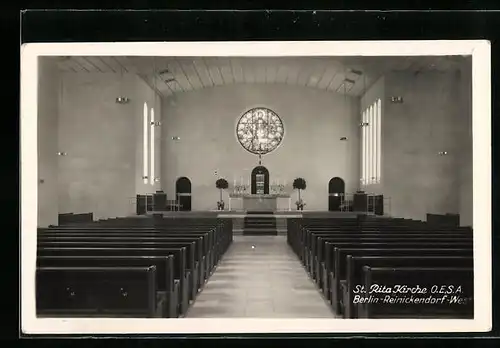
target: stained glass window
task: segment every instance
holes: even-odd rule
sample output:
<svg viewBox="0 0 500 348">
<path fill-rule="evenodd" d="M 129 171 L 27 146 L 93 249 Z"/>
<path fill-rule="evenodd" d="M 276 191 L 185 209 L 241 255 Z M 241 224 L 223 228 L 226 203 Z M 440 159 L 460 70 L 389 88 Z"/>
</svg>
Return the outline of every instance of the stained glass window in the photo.
<svg viewBox="0 0 500 348">
<path fill-rule="evenodd" d="M 238 140 L 243 147 L 251 153 L 264 155 L 274 150 L 279 146 L 283 139 L 284 133 L 283 123 L 277 114 L 271 110 L 266 108 L 254 108 L 243 114 L 238 122 L 236 131 Z"/>
</svg>

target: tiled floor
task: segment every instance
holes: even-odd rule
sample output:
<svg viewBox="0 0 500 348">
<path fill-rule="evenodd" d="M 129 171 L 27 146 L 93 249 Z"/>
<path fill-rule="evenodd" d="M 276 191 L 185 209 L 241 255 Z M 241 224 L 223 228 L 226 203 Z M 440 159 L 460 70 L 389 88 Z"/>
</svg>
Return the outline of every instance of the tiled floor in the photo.
<svg viewBox="0 0 500 348">
<path fill-rule="evenodd" d="M 296 256 L 287 245 L 285 236 L 234 236 L 234 242 L 207 283 L 188 313 L 187 318 L 205 318 L 244 317 L 265 318 L 334 318 L 334 315 L 301 265 Z"/>
</svg>

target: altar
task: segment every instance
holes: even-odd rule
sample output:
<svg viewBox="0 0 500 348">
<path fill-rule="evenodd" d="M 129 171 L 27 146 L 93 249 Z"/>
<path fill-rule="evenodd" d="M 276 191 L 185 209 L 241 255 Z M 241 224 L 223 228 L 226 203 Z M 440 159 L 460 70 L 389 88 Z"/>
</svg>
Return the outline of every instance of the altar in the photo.
<svg viewBox="0 0 500 348">
<path fill-rule="evenodd" d="M 278 211 L 278 199 L 286 199 L 288 204 L 288 210 L 291 211 L 291 198 L 289 194 L 249 194 L 231 193 L 229 196 L 229 200 L 228 209 L 232 211 L 232 201 L 235 199 L 242 200 L 242 209 L 245 211 Z"/>
<path fill-rule="evenodd" d="M 261 155 L 259 152 L 259 165 L 255 167 L 252 171 L 247 185 L 244 185 L 243 177 L 240 178 L 240 185 L 237 185 L 236 177 L 233 180 L 233 186 L 232 191 L 229 195 L 229 199 L 228 210 L 233 210 L 261 212 L 291 211 L 291 196 L 287 191 L 286 178 L 280 183 L 279 177 L 271 182 L 268 169 L 261 164 Z M 239 206 L 235 208 L 233 200 L 239 200 Z M 284 199 L 287 205 L 282 204 Z"/>
</svg>

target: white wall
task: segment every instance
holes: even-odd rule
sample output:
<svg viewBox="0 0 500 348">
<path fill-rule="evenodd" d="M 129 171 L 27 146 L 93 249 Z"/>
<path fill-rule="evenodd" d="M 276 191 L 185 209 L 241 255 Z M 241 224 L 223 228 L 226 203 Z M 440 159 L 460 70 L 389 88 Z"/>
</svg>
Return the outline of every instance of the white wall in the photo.
<svg viewBox="0 0 500 348">
<path fill-rule="evenodd" d="M 58 197 L 57 193 L 58 177 L 58 138 L 57 134 L 58 114 L 59 114 L 58 105 L 60 86 L 60 81 L 59 72 L 54 59 L 45 57 L 39 58 L 38 83 L 38 177 L 39 181 L 38 186 L 38 226 L 43 227 L 53 224 L 57 224 L 58 220 Z"/>
<path fill-rule="evenodd" d="M 95 218 L 105 218 L 130 215 L 135 213 L 135 195 L 139 193 L 152 192 L 158 185 L 154 186 L 142 184 L 142 126 L 143 104 L 146 100 L 153 106 L 154 92 L 135 75 L 126 75 L 94 73 L 83 74 L 63 73 L 59 113 L 58 135 L 60 151 L 67 152 L 67 156 L 59 158 L 59 182 L 58 189 L 60 213 L 71 212 L 80 213 L 93 211 Z M 115 99 L 119 96 L 126 96 L 130 98 L 129 104 L 116 104 Z M 159 109 L 159 98 L 157 98 L 157 108 Z M 137 120 L 141 122 L 138 128 Z M 157 161 L 161 157 L 157 154 Z"/>
<path fill-rule="evenodd" d="M 465 173 L 461 174 L 461 168 L 464 162 L 462 150 L 469 145 L 464 143 L 464 127 L 472 115 L 464 109 L 464 102 L 461 97 L 460 87 L 463 82 L 457 72 L 422 72 L 418 74 L 403 72 L 392 72 L 385 77 L 386 106 L 383 115 L 383 167 L 382 178 L 384 195 L 391 198 L 391 215 L 395 216 L 425 220 L 427 213 L 460 213 L 461 191 L 464 183 L 473 180 Z M 404 104 L 393 104 L 387 101 L 392 96 L 403 96 Z M 448 151 L 448 156 L 439 156 L 438 151 Z"/>
<path fill-rule="evenodd" d="M 163 101 L 162 150 L 162 185 L 169 198 L 175 197 L 175 182 L 178 177 L 187 176 L 192 181 L 192 210 L 215 210 L 219 194 L 215 187 L 215 170 L 221 176 L 227 178 L 231 187 L 235 177 L 239 183 L 241 176 L 247 184 L 251 171 L 258 163 L 258 158 L 241 147 L 236 138 L 235 129 L 239 117 L 249 109 L 260 106 L 270 108 L 278 114 L 284 123 L 285 135 L 282 143 L 277 150 L 263 157 L 263 164 L 270 172 L 270 180 L 287 181 L 287 189 L 292 192 L 291 184 L 296 177 L 305 177 L 308 189 L 302 194 L 309 210 L 328 210 L 328 181 L 337 175 L 346 181 L 346 191 L 353 191 L 358 187 L 359 173 L 359 144 L 358 129 L 359 99 L 346 98 L 339 94 L 295 86 L 262 84 L 222 86 L 181 94 Z M 180 141 L 173 141 L 172 136 L 180 136 Z M 342 136 L 347 136 L 349 141 L 339 141 Z M 297 200 L 295 191 L 292 200 Z"/>
</svg>

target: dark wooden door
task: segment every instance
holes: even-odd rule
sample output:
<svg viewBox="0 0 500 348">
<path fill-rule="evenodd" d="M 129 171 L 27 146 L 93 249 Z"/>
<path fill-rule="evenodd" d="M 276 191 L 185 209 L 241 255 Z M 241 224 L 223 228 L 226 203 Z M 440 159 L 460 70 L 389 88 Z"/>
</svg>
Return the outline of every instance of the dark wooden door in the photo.
<svg viewBox="0 0 500 348">
<path fill-rule="evenodd" d="M 340 211 L 341 209 L 342 198 L 344 197 L 345 193 L 345 184 L 344 180 L 338 177 L 334 177 L 329 181 L 328 188 L 328 194 L 329 199 L 328 204 L 328 211 Z"/>
<path fill-rule="evenodd" d="M 179 211 L 191 211 L 191 181 L 186 177 L 182 177 L 176 180 L 176 195 L 178 202 L 180 204 Z"/>
</svg>

